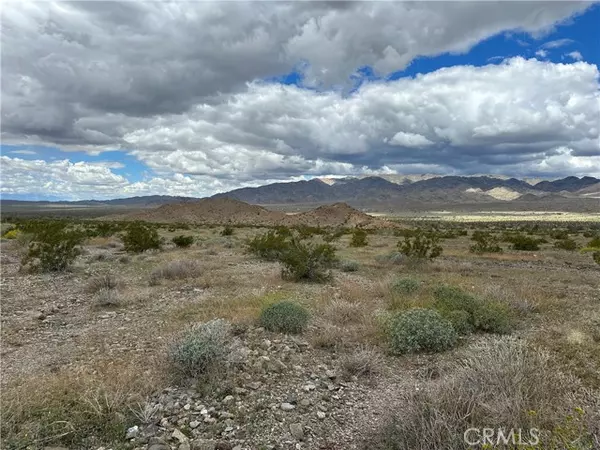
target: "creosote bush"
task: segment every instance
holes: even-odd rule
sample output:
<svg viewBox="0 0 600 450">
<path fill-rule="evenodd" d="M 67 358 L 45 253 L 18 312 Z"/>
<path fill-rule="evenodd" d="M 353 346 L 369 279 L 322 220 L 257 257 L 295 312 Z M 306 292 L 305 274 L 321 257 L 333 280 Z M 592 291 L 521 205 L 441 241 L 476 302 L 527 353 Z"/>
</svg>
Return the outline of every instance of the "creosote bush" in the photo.
<svg viewBox="0 0 600 450">
<path fill-rule="evenodd" d="M 353 247 L 363 247 L 368 245 L 367 236 L 367 231 L 363 230 L 364 229 L 356 228 L 352 233 L 352 237 L 350 242 L 350 246 Z"/>
<path fill-rule="evenodd" d="M 413 308 L 394 317 L 391 322 L 389 331 L 390 335 L 390 342 L 391 350 L 396 354 L 401 354 L 421 352 L 440 352 L 452 348 L 455 344 L 457 340 L 457 334 L 450 321 L 444 318 L 436 311 L 423 308 Z"/>
<path fill-rule="evenodd" d="M 525 251 L 536 251 L 540 249 L 539 244 L 541 243 L 539 239 L 519 234 L 520 235 L 515 235 L 510 238 L 510 242 L 512 243 L 512 247 L 514 250 Z"/>
<path fill-rule="evenodd" d="M 443 250 L 439 242 L 439 238 L 435 235 L 426 233 L 419 229 L 413 236 L 406 236 L 403 241 L 398 242 L 398 251 L 409 258 L 422 259 L 433 259 L 441 255 Z"/>
<path fill-rule="evenodd" d="M 472 240 L 476 243 L 470 247 L 470 252 L 475 253 L 500 253 L 503 251 L 498 242 L 498 238 L 490 233 L 479 231 L 475 231 L 472 236 Z"/>
<path fill-rule="evenodd" d="M 232 236 L 234 233 L 234 228 L 228 225 L 224 227 L 220 234 L 223 236 Z"/>
<path fill-rule="evenodd" d="M 132 223 L 128 228 L 122 239 L 124 244 L 124 248 L 127 252 L 138 253 L 153 249 L 160 249 L 160 239 L 156 230 L 140 223 Z"/>
<path fill-rule="evenodd" d="M 177 341 L 170 346 L 169 357 L 174 373 L 184 378 L 195 378 L 205 374 L 209 371 L 225 364 L 228 354 L 231 350 L 232 340 L 230 324 L 222 319 L 217 319 L 204 323 L 195 325 L 183 333 Z"/>
<path fill-rule="evenodd" d="M 279 260 L 283 266 L 282 271 L 282 278 L 287 280 L 321 282 L 329 281 L 332 277 L 331 269 L 337 261 L 335 254 L 335 248 L 329 244 L 318 244 L 304 243 L 296 239 L 292 239 L 280 255 Z"/>
<path fill-rule="evenodd" d="M 596 248 L 600 249 L 600 237 L 595 237 L 588 242 L 587 247 L 592 248 Z"/>
<path fill-rule="evenodd" d="M 68 229 L 66 222 L 48 222 L 34 228 L 32 234 L 27 253 L 22 262 L 23 265 L 34 271 L 52 272 L 66 270 L 80 253 L 80 246 L 84 238 L 83 234 L 77 231 Z"/>
<path fill-rule="evenodd" d="M 554 244 L 554 248 L 562 250 L 573 251 L 577 250 L 577 244 L 573 239 L 567 238 L 565 239 L 557 240 Z"/>
<path fill-rule="evenodd" d="M 267 261 L 273 261 L 278 260 L 283 251 L 288 247 L 288 239 L 291 235 L 290 230 L 284 227 L 283 229 L 271 230 L 264 234 L 258 235 L 246 242 L 248 251 Z"/>
<path fill-rule="evenodd" d="M 310 317 L 308 311 L 302 306 L 296 303 L 288 301 L 282 301 L 270 305 L 264 308 L 261 312 L 259 321 L 261 326 L 270 331 L 291 334 L 298 334 L 302 332 L 308 323 Z"/>
<path fill-rule="evenodd" d="M 179 236 L 174 237 L 173 236 L 172 241 L 177 247 L 184 248 L 190 247 L 193 243 L 194 241 L 194 237 L 192 236 L 179 235 Z"/>
</svg>

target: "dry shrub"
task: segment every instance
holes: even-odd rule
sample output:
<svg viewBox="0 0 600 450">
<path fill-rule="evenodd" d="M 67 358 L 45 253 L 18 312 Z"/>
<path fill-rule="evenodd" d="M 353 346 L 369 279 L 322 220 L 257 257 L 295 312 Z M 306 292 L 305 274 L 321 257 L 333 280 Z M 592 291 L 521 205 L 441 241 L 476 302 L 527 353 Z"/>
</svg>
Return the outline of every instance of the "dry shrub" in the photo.
<svg viewBox="0 0 600 450">
<path fill-rule="evenodd" d="M 140 366 L 153 367 L 152 363 L 138 361 L 137 364 L 117 364 L 113 363 L 96 366 L 92 369 L 69 369 L 59 373 L 34 377 L 3 388 L 2 397 L 2 417 L 1 424 L 3 444 L 6 448 L 42 448 L 47 445 L 62 445 L 74 448 L 97 448 L 99 445 L 122 441 L 126 428 L 136 421 L 133 415 L 132 408 L 145 401 L 146 397 L 163 384 L 157 372 L 140 370 Z"/>
<path fill-rule="evenodd" d="M 516 311 L 522 314 L 527 314 L 537 312 L 539 308 L 537 298 L 529 299 L 524 297 L 522 293 L 518 293 L 511 289 L 503 286 L 491 284 L 492 285 L 486 285 L 482 293 L 484 297 L 506 304 Z M 536 288 L 536 292 L 540 290 Z"/>
<path fill-rule="evenodd" d="M 107 273 L 95 277 L 90 280 L 85 290 L 89 293 L 97 293 L 101 291 L 107 291 L 119 289 L 123 286 L 123 282 L 115 275 L 111 273 Z"/>
<path fill-rule="evenodd" d="M 118 292 L 114 289 L 102 289 L 96 293 L 95 298 L 95 306 L 102 308 L 113 308 L 121 306 L 121 298 Z"/>
<path fill-rule="evenodd" d="M 352 352 L 345 355 L 341 358 L 341 367 L 344 377 L 347 378 L 354 376 L 374 377 L 381 373 L 383 365 L 383 357 L 376 349 L 366 346 L 362 346 L 357 348 Z"/>
<path fill-rule="evenodd" d="M 165 279 L 170 280 L 178 280 L 190 278 L 200 275 L 200 266 L 195 260 L 176 260 L 168 263 L 153 270 L 150 276 L 150 284 L 153 285 L 159 284 L 161 280 Z"/>
<path fill-rule="evenodd" d="M 366 313 L 364 306 L 358 303 L 354 303 L 339 299 L 335 299 L 328 304 L 324 309 L 322 313 L 322 318 L 331 323 L 340 326 L 345 326 L 362 322 Z"/>
<path fill-rule="evenodd" d="M 485 341 L 469 349 L 462 360 L 456 364 L 454 374 L 416 390 L 405 393 L 402 401 L 403 407 L 375 439 L 369 441 L 367 448 L 372 449 L 416 450 L 443 449 L 469 449 L 462 434 L 469 428 L 518 429 L 528 430 L 535 427 L 541 430 L 542 448 L 593 448 L 595 414 L 593 408 L 581 413 L 582 420 L 575 426 L 567 417 L 575 408 L 585 407 L 586 397 L 576 396 L 576 382 L 558 372 L 547 354 L 527 346 L 524 341 L 509 337 L 503 337 Z M 574 447 L 563 444 L 568 443 L 578 443 L 583 446 Z"/>
</svg>

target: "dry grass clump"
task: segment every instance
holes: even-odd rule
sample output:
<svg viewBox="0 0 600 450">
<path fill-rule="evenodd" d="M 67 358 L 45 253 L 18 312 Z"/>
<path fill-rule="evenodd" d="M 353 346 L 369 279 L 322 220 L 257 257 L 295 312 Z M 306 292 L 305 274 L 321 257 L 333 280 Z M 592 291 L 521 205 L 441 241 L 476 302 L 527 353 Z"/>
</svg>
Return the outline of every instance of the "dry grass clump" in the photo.
<svg viewBox="0 0 600 450">
<path fill-rule="evenodd" d="M 102 291 L 106 291 L 115 290 L 121 288 L 123 284 L 122 280 L 118 278 L 115 274 L 109 273 L 104 274 L 100 275 L 93 278 L 89 281 L 87 286 L 86 291 L 93 294 Z"/>
<path fill-rule="evenodd" d="M 362 377 L 373 377 L 379 375 L 382 371 L 384 361 L 382 356 L 376 349 L 366 346 L 360 346 L 353 351 L 344 355 L 341 360 L 340 364 L 344 378 L 349 378 L 353 376 Z"/>
<path fill-rule="evenodd" d="M 110 363 L 84 369 L 69 369 L 57 374 L 45 374 L 9 385 L 2 390 L 1 428 L 2 432 L 3 448 L 42 448 L 46 446 L 62 445 L 74 448 L 96 448 L 101 445 L 122 441 L 126 427 L 137 421 L 133 416 L 133 409 L 162 384 L 159 372 L 146 371 L 139 369 L 142 363 L 138 360 L 137 364 Z"/>
<path fill-rule="evenodd" d="M 355 303 L 340 299 L 334 299 L 325 307 L 321 314 L 321 317 L 330 323 L 340 326 L 346 326 L 364 321 L 366 311 L 364 306 L 359 303 Z"/>
<path fill-rule="evenodd" d="M 524 341 L 509 337 L 486 340 L 471 348 L 455 366 L 454 374 L 404 395 L 403 407 L 375 439 L 367 444 L 370 449 L 426 450 L 433 449 L 465 449 L 470 447 L 464 442 L 464 431 L 470 428 L 517 429 L 528 430 L 534 427 L 542 430 L 541 436 L 542 448 L 594 448 L 594 417 L 585 416 L 596 414 L 592 409 L 585 411 L 585 398 L 574 396 L 577 383 L 563 376 L 551 362 L 548 354 L 529 347 Z M 581 422 L 575 425 L 567 418 L 576 408 L 581 408 Z"/>
<path fill-rule="evenodd" d="M 150 284 L 153 285 L 159 284 L 161 280 L 165 279 L 168 280 L 180 280 L 195 277 L 200 275 L 201 271 L 199 264 L 193 260 L 174 260 L 153 270 L 150 276 Z"/>
</svg>

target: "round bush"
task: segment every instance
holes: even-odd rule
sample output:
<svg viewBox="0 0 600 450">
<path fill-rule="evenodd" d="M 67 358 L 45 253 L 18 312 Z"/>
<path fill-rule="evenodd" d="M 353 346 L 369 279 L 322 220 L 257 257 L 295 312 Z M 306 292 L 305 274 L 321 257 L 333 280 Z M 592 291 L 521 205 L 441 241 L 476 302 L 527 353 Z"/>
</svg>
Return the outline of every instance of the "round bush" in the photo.
<svg viewBox="0 0 600 450">
<path fill-rule="evenodd" d="M 478 308 L 481 301 L 475 297 L 463 291 L 459 288 L 454 286 L 440 285 L 434 289 L 433 295 L 435 302 L 434 302 L 436 309 L 446 312 L 457 310 L 461 310 L 465 311 L 471 315 L 473 315 L 474 311 Z"/>
<path fill-rule="evenodd" d="M 444 314 L 444 317 L 450 321 L 452 325 L 456 332 L 460 335 L 465 335 L 470 334 L 473 330 L 471 315 L 467 312 L 463 310 L 454 310 L 448 312 Z"/>
<path fill-rule="evenodd" d="M 437 311 L 421 308 L 415 308 L 398 315 L 393 318 L 390 328 L 390 341 L 392 351 L 397 354 L 401 354 L 419 352 L 439 352 L 451 348 L 455 345 L 457 338 L 457 334 L 450 321 L 443 318 Z"/>
<path fill-rule="evenodd" d="M 287 301 L 282 301 L 268 306 L 262 310 L 260 317 L 260 324 L 266 329 L 270 331 L 293 334 L 301 333 L 307 325 L 309 318 L 309 314 L 307 310 L 299 304 Z"/>
<path fill-rule="evenodd" d="M 345 260 L 340 262 L 340 269 L 344 272 L 354 272 L 358 271 L 359 267 L 359 263 L 355 261 L 349 260 Z"/>
<path fill-rule="evenodd" d="M 504 304 L 492 302 L 486 302 L 474 311 L 473 317 L 475 328 L 484 332 L 500 334 L 509 334 L 513 327 L 513 322 L 510 309 Z"/>
<path fill-rule="evenodd" d="M 418 290 L 420 286 L 420 282 L 418 280 L 411 278 L 402 278 L 395 281 L 392 286 L 392 291 L 396 293 L 409 295 L 414 293 Z"/>
</svg>

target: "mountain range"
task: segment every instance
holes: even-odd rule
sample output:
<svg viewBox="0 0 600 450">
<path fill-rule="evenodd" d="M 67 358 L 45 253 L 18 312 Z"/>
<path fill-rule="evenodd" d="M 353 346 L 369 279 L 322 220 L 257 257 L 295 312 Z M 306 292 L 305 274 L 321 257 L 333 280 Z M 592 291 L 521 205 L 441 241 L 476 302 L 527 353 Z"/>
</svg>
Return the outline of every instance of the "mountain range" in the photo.
<svg viewBox="0 0 600 450">
<path fill-rule="evenodd" d="M 526 210 L 600 211 L 600 179 L 588 176 L 580 178 L 572 176 L 560 179 L 536 181 L 513 178 L 490 176 L 381 175 L 377 176 L 314 179 L 303 181 L 274 183 L 258 187 L 237 189 L 215 195 L 210 198 L 229 198 L 252 204 L 280 207 L 285 205 L 292 208 L 302 209 L 302 205 L 314 206 L 343 202 L 365 211 L 391 211 L 397 209 L 409 209 L 428 210 L 454 208 L 470 209 L 487 208 Z M 69 208 L 90 207 L 151 208 L 169 204 L 196 202 L 197 198 L 155 195 L 107 200 L 93 200 L 69 202 L 32 202 L 17 200 L 1 200 L 1 207 L 17 208 L 35 204 L 39 207 L 52 209 L 64 206 Z"/>
</svg>

